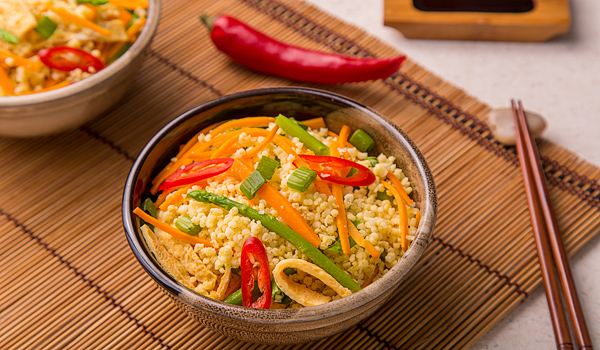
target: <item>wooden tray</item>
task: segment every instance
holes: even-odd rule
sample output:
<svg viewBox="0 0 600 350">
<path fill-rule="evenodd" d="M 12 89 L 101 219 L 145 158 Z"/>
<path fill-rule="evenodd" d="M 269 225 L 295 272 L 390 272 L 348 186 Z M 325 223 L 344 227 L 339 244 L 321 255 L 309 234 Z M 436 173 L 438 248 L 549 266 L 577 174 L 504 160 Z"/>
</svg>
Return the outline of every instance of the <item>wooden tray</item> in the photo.
<svg viewBox="0 0 600 350">
<path fill-rule="evenodd" d="M 385 0 L 384 19 L 385 25 L 397 28 L 407 38 L 477 40 L 512 41 L 531 41 L 536 42 L 545 41 L 551 38 L 569 31 L 571 22 L 569 0 L 538 0 L 533 2 L 533 10 L 519 13 L 443 11 L 422 11 L 416 8 L 412 0 Z"/>
<path fill-rule="evenodd" d="M 79 129 L 57 136 L 26 140 L 0 139 L 0 266 L 0 349 L 266 349 L 270 347 L 234 341 L 200 326 L 179 309 L 158 288 L 133 257 L 124 236 L 120 215 L 123 185 L 135 157 L 150 137 L 172 118 L 197 105 L 226 94 L 255 88 L 299 85 L 291 81 L 262 75 L 238 66 L 215 49 L 196 15 L 229 13 L 281 39 L 305 47 L 366 57 L 389 57 L 399 53 L 364 32 L 303 3 L 272 0 L 164 0 L 160 28 L 140 74 L 126 98 L 106 114 Z M 295 349 L 457 349 L 469 347 L 539 286 L 541 281 L 518 162 L 513 149 L 498 145 L 485 122 L 489 107 L 409 60 L 394 77 L 374 82 L 338 85 L 302 85 L 327 89 L 350 97 L 385 114 L 407 132 L 426 156 L 436 179 L 440 203 L 436 229 L 426 252 L 385 307 L 355 328 L 319 342 L 291 347 Z M 568 250 L 572 255 L 600 230 L 600 187 L 596 181 L 600 170 L 550 142 L 541 142 L 540 149 L 559 223 Z"/>
</svg>

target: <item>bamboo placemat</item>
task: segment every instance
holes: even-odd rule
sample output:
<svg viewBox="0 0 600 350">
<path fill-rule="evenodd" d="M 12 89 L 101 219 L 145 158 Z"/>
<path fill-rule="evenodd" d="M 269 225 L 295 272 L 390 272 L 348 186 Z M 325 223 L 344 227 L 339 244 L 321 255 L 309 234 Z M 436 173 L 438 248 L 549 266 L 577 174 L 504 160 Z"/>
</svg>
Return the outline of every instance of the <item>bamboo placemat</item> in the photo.
<svg viewBox="0 0 600 350">
<path fill-rule="evenodd" d="M 361 31 L 303 3 L 268 0 L 164 0 L 161 27 L 133 89 L 123 101 L 100 118 L 75 131 L 58 136 L 28 140 L 0 139 L 0 332 L 0 349 L 81 349 L 98 348 L 121 349 L 263 349 L 268 347 L 230 340 L 193 322 L 161 293 L 132 256 L 122 231 L 120 211 L 122 187 L 133 160 L 146 142 L 162 125 L 189 108 L 223 95 L 247 89 L 295 84 L 286 80 L 261 75 L 239 67 L 214 49 L 196 16 L 201 13 L 230 13 L 281 39 L 305 47 L 360 56 L 393 56 L 397 52 Z M 541 282 L 517 158 L 513 150 L 499 145 L 490 134 L 485 118 L 489 107 L 408 60 L 397 75 L 383 81 L 356 84 L 319 86 L 355 99 L 387 115 L 410 135 L 425 155 L 434 173 L 439 193 L 439 214 L 434 236 L 423 257 L 385 307 L 353 329 L 317 343 L 297 345 L 295 349 L 435 349 L 468 347 L 526 298 Z M 556 145 L 543 141 L 540 146 L 552 198 L 569 253 L 577 251 L 594 235 L 600 223 L 598 169 Z"/>
</svg>

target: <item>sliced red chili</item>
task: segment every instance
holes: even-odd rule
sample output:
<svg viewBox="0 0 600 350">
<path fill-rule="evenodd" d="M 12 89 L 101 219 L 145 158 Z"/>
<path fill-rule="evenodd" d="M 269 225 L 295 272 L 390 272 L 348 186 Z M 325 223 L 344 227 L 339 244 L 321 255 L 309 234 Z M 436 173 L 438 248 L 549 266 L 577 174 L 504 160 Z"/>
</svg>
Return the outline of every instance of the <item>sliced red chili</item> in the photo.
<svg viewBox="0 0 600 350">
<path fill-rule="evenodd" d="M 254 308 L 266 309 L 270 308 L 272 299 L 271 286 L 271 282 L 267 254 L 264 246 L 258 238 L 250 237 L 245 242 L 242 248 L 240 266 L 241 264 L 241 286 L 243 306 Z M 255 286 L 255 282 L 257 282 L 259 291 L 262 293 L 255 302 L 253 300 L 253 293 Z"/>
<path fill-rule="evenodd" d="M 38 52 L 38 56 L 43 64 L 53 69 L 69 72 L 78 68 L 87 73 L 94 73 L 104 69 L 104 64 L 99 59 L 88 53 L 82 50 L 64 46 L 43 49 Z"/>
<path fill-rule="evenodd" d="M 320 178 L 327 181 L 339 184 L 353 186 L 367 186 L 371 184 L 375 181 L 376 177 L 370 169 L 355 162 L 340 158 L 329 156 L 299 155 L 302 159 L 308 163 L 312 170 L 316 171 Z M 357 171 L 352 175 L 348 177 L 343 176 L 343 174 L 348 174 L 353 167 Z"/>
<path fill-rule="evenodd" d="M 183 168 L 178 170 L 170 176 L 159 186 L 158 191 L 166 190 L 195 183 L 199 181 L 213 177 L 223 173 L 229 169 L 233 165 L 234 159 L 228 158 L 219 158 L 193 163 L 188 165 Z"/>
</svg>

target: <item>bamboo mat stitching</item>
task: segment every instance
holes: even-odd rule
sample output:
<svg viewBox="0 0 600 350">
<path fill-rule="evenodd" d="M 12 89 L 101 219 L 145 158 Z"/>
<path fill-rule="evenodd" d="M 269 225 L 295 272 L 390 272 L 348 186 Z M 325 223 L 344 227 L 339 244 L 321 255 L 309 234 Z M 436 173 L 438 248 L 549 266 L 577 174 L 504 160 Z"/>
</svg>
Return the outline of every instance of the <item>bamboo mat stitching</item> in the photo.
<svg viewBox="0 0 600 350">
<path fill-rule="evenodd" d="M 142 331 L 156 341 L 162 346 L 171 349 L 169 345 L 164 343 L 162 339 L 158 337 L 121 305 L 111 296 L 98 285 L 96 284 L 89 278 L 70 263 L 69 261 L 59 254 L 39 237 L 22 223 L 0 208 L 0 215 L 6 217 L 8 221 L 12 222 L 15 226 L 19 228 L 45 250 L 58 260 L 59 262 L 63 264 L 91 288 L 95 290 L 99 294 L 113 306 L 115 307 L 138 327 L 142 329 Z"/>
<path fill-rule="evenodd" d="M 79 127 L 79 129 L 88 135 L 106 145 L 124 157 L 131 162 L 135 162 L 136 157 L 129 154 L 124 150 L 106 138 L 97 133 L 86 126 Z"/>
<path fill-rule="evenodd" d="M 397 349 L 396 346 L 395 346 L 391 344 L 387 341 L 381 338 L 378 334 L 374 333 L 369 329 L 366 327 L 361 323 L 360 323 L 356 325 L 356 328 L 364 332 L 369 336 L 374 339 L 381 344 L 385 346 L 384 349 L 393 349 L 393 350 Z"/>
<path fill-rule="evenodd" d="M 506 280 L 506 285 L 514 287 L 516 289 L 515 292 L 522 295 L 526 298 L 528 297 L 528 293 L 522 290 L 519 284 L 511 280 L 510 277 L 502 273 L 496 269 L 491 269 L 491 267 L 482 262 L 478 259 L 467 253 L 464 253 L 461 249 L 457 248 L 452 245 L 448 243 L 443 241 L 441 238 L 432 236 L 432 240 L 438 241 L 441 245 L 460 255 L 461 257 L 466 258 L 469 262 L 473 263 L 487 271 L 489 273 L 495 275 L 502 280 Z"/>
<path fill-rule="evenodd" d="M 471 114 L 464 111 L 452 102 L 423 86 L 399 71 L 383 82 L 390 88 L 433 113 L 439 118 L 475 141 L 481 146 L 509 162 L 516 167 L 520 166 L 514 149 L 502 145 L 494 139 L 487 124 Z M 280 3 L 268 0 L 239 0 L 281 22 L 294 26 L 297 32 L 326 46 L 341 54 L 347 54 L 351 47 L 358 49 L 352 54 L 357 55 L 362 52 L 364 57 L 376 57 L 373 53 L 345 36 L 314 23 L 311 19 Z M 559 188 L 576 195 L 590 204 L 594 208 L 600 209 L 600 195 L 593 196 L 593 192 L 600 190 L 600 186 L 595 182 L 565 166 L 558 165 L 567 172 L 591 185 L 588 189 L 582 190 L 569 182 L 560 184 Z M 545 168 L 557 163 L 547 157 L 541 157 Z M 313 26 L 310 30 L 303 30 L 309 23 Z M 343 45 L 347 43 L 351 45 L 344 50 Z M 276 10 L 282 8 L 281 12 Z M 290 15 L 284 16 L 287 12 Z M 298 25 L 302 21 L 303 25 Z M 409 90 L 416 87 L 413 91 Z"/>
<path fill-rule="evenodd" d="M 161 55 L 152 49 L 148 49 L 148 55 L 157 59 L 158 61 L 187 78 L 207 88 L 220 97 L 224 94 L 213 85 L 195 76 L 191 73 L 183 69 L 165 57 Z"/>
</svg>

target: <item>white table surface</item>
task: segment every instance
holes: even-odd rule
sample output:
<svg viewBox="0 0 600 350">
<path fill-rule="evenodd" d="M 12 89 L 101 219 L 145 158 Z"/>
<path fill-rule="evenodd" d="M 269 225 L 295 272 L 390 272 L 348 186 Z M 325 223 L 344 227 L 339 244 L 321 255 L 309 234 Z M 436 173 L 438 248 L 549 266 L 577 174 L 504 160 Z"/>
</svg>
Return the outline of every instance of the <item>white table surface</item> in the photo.
<svg viewBox="0 0 600 350">
<path fill-rule="evenodd" d="M 550 124 L 543 137 L 572 151 L 596 165 L 600 164 L 600 0 L 571 0 L 573 24 L 570 33 L 543 43 L 520 43 L 428 40 L 406 39 L 397 30 L 383 26 L 383 1 L 337 0 L 307 0 L 315 5 L 365 30 L 401 51 L 440 77 L 453 83 L 492 107 L 507 107 L 511 98 L 520 98 L 528 109 L 543 114 Z M 554 337 L 543 288 L 539 288 L 486 335 L 474 345 L 473 349 L 555 349 Z M 600 347 L 600 236 L 593 240 L 571 260 L 573 271 L 586 316 L 588 327 L 596 347 Z"/>
</svg>

